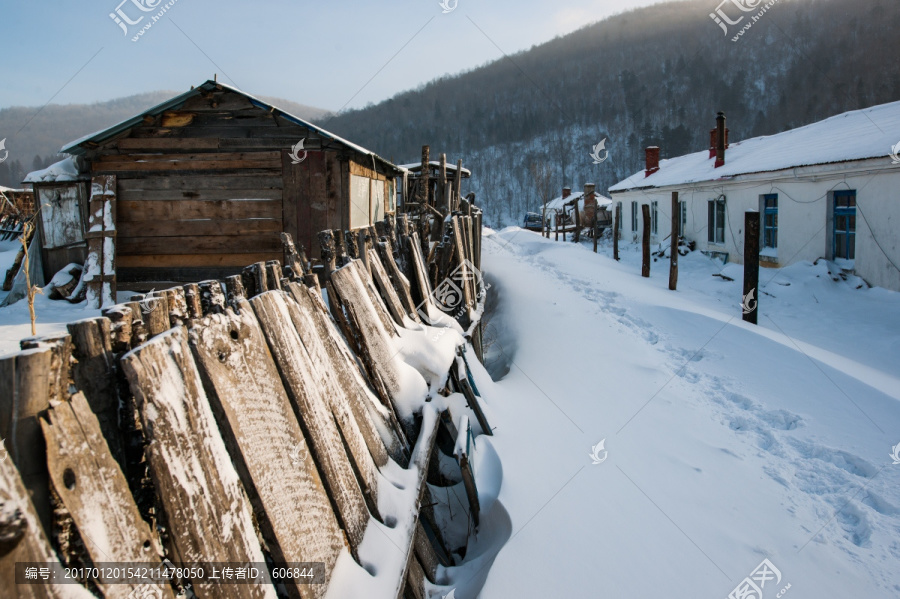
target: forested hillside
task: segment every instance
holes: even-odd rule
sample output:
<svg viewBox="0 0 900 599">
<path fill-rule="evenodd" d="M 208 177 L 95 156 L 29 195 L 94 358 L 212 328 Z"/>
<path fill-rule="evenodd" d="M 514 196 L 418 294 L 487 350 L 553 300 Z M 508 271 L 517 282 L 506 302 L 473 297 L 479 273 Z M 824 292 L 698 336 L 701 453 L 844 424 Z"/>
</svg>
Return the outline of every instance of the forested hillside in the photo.
<svg viewBox="0 0 900 599">
<path fill-rule="evenodd" d="M 894 50 L 900 25 L 900 2 L 880 0 L 779 0 L 735 43 L 731 38 L 739 27 L 732 27 L 727 37 L 708 15 L 716 8 L 714 0 L 691 0 L 664 4 L 625 13 L 525 51 L 462 74 L 440 78 L 374 106 L 338 115 L 320 124 L 401 163 L 417 161 L 423 142 L 454 159 L 461 156 L 475 173 L 470 183 L 492 224 L 519 221 L 523 211 L 540 205 L 529 165 L 545 163 L 551 167 L 554 192 L 566 184 L 579 188 L 586 182 L 595 182 L 602 190 L 643 167 L 643 147 L 659 144 L 664 158 L 705 149 L 719 109 L 726 112 L 732 140 L 780 132 L 850 110 L 900 99 L 900 63 Z M 588 152 L 605 137 L 609 160 L 595 166 Z"/>
</svg>

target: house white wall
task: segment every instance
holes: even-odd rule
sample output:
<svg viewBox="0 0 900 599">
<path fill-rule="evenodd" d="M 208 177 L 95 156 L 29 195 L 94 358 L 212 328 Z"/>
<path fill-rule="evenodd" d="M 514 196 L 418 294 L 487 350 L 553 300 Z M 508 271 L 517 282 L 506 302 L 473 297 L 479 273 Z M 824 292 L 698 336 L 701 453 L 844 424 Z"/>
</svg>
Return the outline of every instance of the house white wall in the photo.
<svg viewBox="0 0 900 599">
<path fill-rule="evenodd" d="M 777 258 L 763 258 L 762 266 L 785 266 L 800 261 L 813 261 L 821 257 L 833 260 L 832 239 L 833 190 L 855 190 L 857 199 L 854 272 L 872 285 L 900 291 L 900 198 L 900 165 L 893 165 L 888 158 L 808 167 L 736 177 L 727 181 L 713 181 L 674 187 L 617 192 L 612 194 L 613 202 L 622 202 L 621 238 L 627 240 L 640 240 L 642 229 L 640 206 L 656 201 L 658 213 L 657 234 L 651 237 L 653 243 L 668 244 L 671 219 L 671 192 L 679 191 L 679 201 L 687 201 L 687 218 L 684 230 L 685 239 L 696 241 L 698 250 L 728 253 L 729 262 L 743 263 L 743 243 L 744 213 L 749 210 L 761 211 L 761 195 L 772 193 L 778 195 L 778 239 Z M 725 196 L 726 223 L 724 243 L 709 243 L 708 238 L 708 201 Z M 637 229 L 632 228 L 631 203 L 638 203 Z"/>
</svg>

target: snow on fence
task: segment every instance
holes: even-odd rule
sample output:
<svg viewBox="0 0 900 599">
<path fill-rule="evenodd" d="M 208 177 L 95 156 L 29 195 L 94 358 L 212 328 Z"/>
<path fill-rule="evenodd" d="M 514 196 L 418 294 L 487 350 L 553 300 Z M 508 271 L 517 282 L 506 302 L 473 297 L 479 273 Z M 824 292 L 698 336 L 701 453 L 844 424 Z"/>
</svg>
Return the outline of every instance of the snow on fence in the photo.
<svg viewBox="0 0 900 599">
<path fill-rule="evenodd" d="M 199 597 L 426 597 L 426 587 L 443 584 L 441 568 L 457 566 L 466 546 L 451 546 L 435 512 L 438 503 L 425 480 L 442 477 L 447 468 L 436 447 L 437 436 L 468 439 L 491 433 L 468 367 L 483 302 L 465 305 L 453 318 L 443 316 L 432 297 L 433 277 L 478 260 L 465 236 L 475 233 L 473 220 L 448 219 L 450 251 L 422 245 L 404 216 L 397 227 L 392 218 L 359 236 L 323 231 L 324 288 L 286 235 L 287 265 L 257 262 L 239 275 L 155 292 L 106 309 L 101 317 L 68 324 L 69 335 L 22 340 L 22 352 L 0 360 L 0 434 L 6 441 L 0 465 L 0 584 L 23 597 L 171 597 L 189 587 Z M 456 455 L 471 503 L 464 535 L 478 525 L 477 492 L 467 447 Z M 460 296 L 472 300 L 484 296 L 481 279 L 461 281 Z M 217 568 L 244 575 L 243 584 L 225 584 L 213 579 Z M 422 249 L 434 256 L 448 254 L 445 263 L 424 261 Z"/>
</svg>

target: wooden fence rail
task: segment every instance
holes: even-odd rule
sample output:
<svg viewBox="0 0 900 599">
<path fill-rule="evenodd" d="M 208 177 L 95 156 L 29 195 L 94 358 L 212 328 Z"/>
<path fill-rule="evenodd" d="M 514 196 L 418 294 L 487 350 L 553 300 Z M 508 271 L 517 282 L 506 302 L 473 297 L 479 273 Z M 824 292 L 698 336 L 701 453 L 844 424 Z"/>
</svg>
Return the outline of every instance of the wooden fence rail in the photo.
<svg viewBox="0 0 900 599">
<path fill-rule="evenodd" d="M 426 581 L 440 585 L 438 565 L 455 566 L 466 548 L 449 546 L 435 512 L 436 501 L 428 485 L 440 427 L 464 418 L 478 423 L 475 433 L 491 434 L 480 398 L 470 381 L 465 348 L 480 352 L 479 322 L 485 286 L 475 274 L 480 263 L 480 221 L 461 214 L 450 219 L 442 239 L 424 245 L 413 223 L 392 217 L 359 235 L 322 232 L 325 269 L 318 278 L 286 236 L 286 267 L 277 262 L 251 264 L 242 275 L 155 292 L 104 310 L 104 316 L 70 324 L 68 335 L 22 341 L 23 352 L 0 360 L 0 436 L 4 441 L 0 465 L 0 586 L 19 597 L 172 597 L 189 585 L 197 597 L 263 597 L 320 598 L 328 592 L 337 563 L 352 558 L 361 568 L 373 557 L 364 555 L 366 532 L 378 527 L 405 531 L 395 544 L 404 557 L 378 575 L 391 581 L 389 597 L 424 597 Z M 24 561 L 57 567 L 108 564 L 262 564 L 265 575 L 251 583 L 225 585 L 188 574 L 158 583 L 136 580 L 121 585 L 103 569 L 84 569 L 76 585 L 22 584 Z M 442 381 L 411 377 L 397 350 L 402 329 L 420 330 L 423 322 L 466 331 L 467 338 L 447 360 Z M 410 393 L 424 396 L 438 387 L 443 395 L 463 394 L 468 404 L 464 414 L 439 413 L 429 404 L 409 406 Z M 416 486 L 398 503 L 378 501 L 397 466 L 415 471 Z M 446 318 L 436 318 L 444 306 L 433 297 L 444 280 L 456 281 L 465 304 Z M 304 564 L 315 569 L 314 585 L 303 579 L 273 581 L 273 565 Z M 469 497 L 478 500 L 466 453 L 458 456 Z M 468 509 L 470 522 L 478 523 L 478 506 Z"/>
</svg>

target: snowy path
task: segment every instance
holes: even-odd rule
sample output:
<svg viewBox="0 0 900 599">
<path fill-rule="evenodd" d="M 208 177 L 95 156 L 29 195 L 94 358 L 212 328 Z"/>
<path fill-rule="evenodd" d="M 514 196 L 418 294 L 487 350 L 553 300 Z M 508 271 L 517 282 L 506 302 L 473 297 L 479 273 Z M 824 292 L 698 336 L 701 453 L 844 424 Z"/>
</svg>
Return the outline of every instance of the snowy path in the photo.
<svg viewBox="0 0 900 599">
<path fill-rule="evenodd" d="M 536 234 L 511 228 L 484 239 L 485 267 L 500 297 L 502 328 L 514 338 L 502 338 L 503 350 L 513 361 L 509 375 L 494 385 L 482 371 L 478 383 L 489 403 L 496 436 L 491 441 L 504 465 L 500 501 L 511 517 L 512 536 L 490 569 L 481 597 L 725 597 L 767 557 L 783 575 L 764 587 L 763 598 L 773 597 L 790 583 L 784 597 L 900 597 L 900 467 L 888 456 L 900 437 L 900 293 L 855 288 L 855 281 L 831 281 L 825 265 L 799 264 L 781 271 L 765 271 L 759 328 L 740 321 L 740 267 L 727 267 L 735 283 L 710 276 L 721 268 L 697 253 L 681 259 L 678 293 L 667 291 L 668 261 L 654 263 L 651 279 L 641 279 L 637 249 L 627 245 L 620 263 L 573 244 L 543 240 Z M 604 439 L 608 458 L 592 465 L 591 448 Z"/>
</svg>

